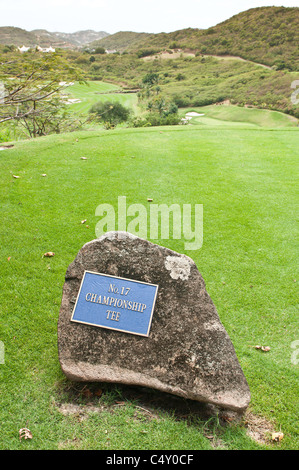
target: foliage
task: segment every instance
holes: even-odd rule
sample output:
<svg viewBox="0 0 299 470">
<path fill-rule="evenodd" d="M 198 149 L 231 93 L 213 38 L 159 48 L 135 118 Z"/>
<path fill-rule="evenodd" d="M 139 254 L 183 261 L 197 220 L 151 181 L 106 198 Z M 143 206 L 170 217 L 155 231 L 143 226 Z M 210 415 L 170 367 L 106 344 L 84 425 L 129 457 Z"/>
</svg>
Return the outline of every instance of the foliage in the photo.
<svg viewBox="0 0 299 470">
<path fill-rule="evenodd" d="M 142 82 L 145 85 L 150 86 L 150 87 L 159 82 L 159 75 L 158 73 L 150 72 L 143 77 Z"/>
<path fill-rule="evenodd" d="M 104 54 L 106 53 L 105 48 L 101 47 L 96 47 L 94 51 L 94 54 Z"/>
<path fill-rule="evenodd" d="M 199 51 L 203 54 L 230 55 L 239 56 L 249 60 L 271 66 L 275 65 L 278 55 L 283 56 L 285 63 L 285 68 L 294 71 L 299 70 L 298 44 L 299 40 L 299 8 L 271 7 L 261 7 L 251 9 L 240 13 L 217 25 L 206 30 L 202 30 L 189 28 L 166 34 L 162 33 L 153 35 L 136 45 L 131 45 L 127 51 L 136 52 L 145 48 L 150 49 L 191 49 Z"/>
<path fill-rule="evenodd" d="M 141 117 L 137 117 L 132 120 L 130 124 L 133 127 L 143 127 L 162 126 L 177 125 L 181 123 L 181 118 L 175 113 L 165 115 L 161 115 L 161 114 L 156 112 L 154 113 L 150 113 L 146 114 L 143 118 Z"/>
<path fill-rule="evenodd" d="M 12 60 L 0 63 L 0 79 L 3 84 L 3 89 L 0 104 L 0 122 L 8 122 L 14 120 L 24 128 L 30 137 L 34 137 L 53 132 L 60 132 L 62 123 L 66 120 L 65 99 L 61 93 L 67 86 L 67 80 L 82 80 L 83 76 L 82 72 L 77 69 L 62 58 L 54 54 L 46 55 L 35 52 L 25 57 L 15 54 Z"/>
<path fill-rule="evenodd" d="M 124 122 L 128 120 L 130 115 L 130 110 L 118 102 L 105 101 L 105 102 L 100 101 L 92 106 L 89 112 L 97 117 L 99 121 L 103 121 L 108 124 L 105 124 L 105 128 L 109 129 L 115 126 L 120 123 Z"/>
</svg>

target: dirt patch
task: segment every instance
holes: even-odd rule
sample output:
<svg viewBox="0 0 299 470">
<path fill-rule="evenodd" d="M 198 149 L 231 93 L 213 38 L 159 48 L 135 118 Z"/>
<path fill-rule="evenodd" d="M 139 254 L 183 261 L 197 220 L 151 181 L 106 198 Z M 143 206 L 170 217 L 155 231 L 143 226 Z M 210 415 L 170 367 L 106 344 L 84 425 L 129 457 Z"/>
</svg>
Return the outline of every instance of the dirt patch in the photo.
<svg viewBox="0 0 299 470">
<path fill-rule="evenodd" d="M 3 150 L 9 149 L 14 147 L 14 145 L 12 144 L 8 145 L 3 146 L 5 145 L 0 146 L 0 151 Z"/>
<path fill-rule="evenodd" d="M 244 424 L 247 429 L 247 435 L 252 439 L 260 444 L 269 444 L 271 439 L 271 435 L 274 431 L 274 427 L 273 423 L 268 420 L 264 417 L 255 415 L 251 412 L 247 411 L 244 418 Z"/>
<path fill-rule="evenodd" d="M 88 418 L 90 414 L 95 413 L 100 413 L 104 410 L 104 406 L 96 406 L 88 404 L 84 405 L 81 405 L 69 403 L 61 403 L 63 404 L 58 404 L 57 407 L 58 411 L 65 416 L 74 416 L 78 418 L 78 421 L 82 421 Z"/>
<path fill-rule="evenodd" d="M 79 419 L 87 417 L 89 413 L 107 411 L 113 412 L 121 407 L 129 404 L 133 405 L 136 410 L 136 416 L 142 416 L 151 419 L 160 419 L 163 414 L 171 414 L 176 420 L 183 420 L 191 424 L 195 422 L 209 420 L 214 418 L 220 420 L 220 424 L 224 425 L 242 421 L 242 415 L 228 410 L 223 410 L 211 404 L 194 401 L 170 394 L 149 388 L 120 384 L 98 383 L 93 383 L 71 382 L 65 388 L 62 392 L 64 397 L 57 401 L 56 406 L 61 413 L 65 415 L 77 415 Z"/>
<path fill-rule="evenodd" d="M 168 52 L 164 52 L 158 53 L 154 55 L 143 57 L 143 60 L 147 62 L 148 61 L 152 61 L 156 59 L 175 59 L 189 57 L 195 57 L 195 55 L 194 53 L 190 53 L 179 51 L 178 52 L 174 52 L 172 53 Z"/>
<path fill-rule="evenodd" d="M 261 416 L 255 415 L 248 409 L 244 416 L 239 416 L 239 422 L 236 424 L 236 415 L 232 412 L 219 410 L 218 418 L 215 418 L 215 407 L 210 405 L 186 399 L 151 389 L 117 384 L 99 383 L 88 383 L 70 382 L 62 391 L 64 396 L 60 403 L 56 403 L 56 407 L 61 414 L 73 417 L 81 422 L 89 418 L 92 413 L 100 414 L 104 412 L 114 413 L 122 407 L 129 405 L 134 407 L 133 419 L 144 422 L 153 420 L 160 421 L 165 415 L 170 413 L 176 420 L 183 421 L 188 425 L 197 425 L 214 449 L 225 449 L 226 445 L 222 438 L 222 432 L 224 427 L 237 424 L 246 431 L 247 436 L 261 445 L 271 445 L 271 436 L 275 429 L 274 423 Z M 60 448 L 71 446 L 80 446 L 80 442 L 76 440 L 60 443 Z"/>
</svg>

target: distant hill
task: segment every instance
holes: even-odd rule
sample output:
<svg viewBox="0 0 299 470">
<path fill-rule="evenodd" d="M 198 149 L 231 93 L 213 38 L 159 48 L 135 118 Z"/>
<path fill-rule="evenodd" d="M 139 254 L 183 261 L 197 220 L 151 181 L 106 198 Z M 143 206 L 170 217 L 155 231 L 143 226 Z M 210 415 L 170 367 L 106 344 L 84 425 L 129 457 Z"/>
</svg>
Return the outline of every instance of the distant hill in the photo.
<svg viewBox="0 0 299 470">
<path fill-rule="evenodd" d="M 105 38 L 109 36 L 109 33 L 102 31 L 98 32 L 91 30 L 83 30 L 85 31 L 80 31 L 73 33 L 66 33 L 56 32 L 52 34 L 54 34 L 58 37 L 79 47 L 87 44 L 93 41 L 99 40 Z"/>
<path fill-rule="evenodd" d="M 144 49 L 172 49 L 177 48 L 198 50 L 198 53 L 216 55 L 230 55 L 239 56 L 245 59 L 271 66 L 275 65 L 279 68 L 288 68 L 294 70 L 299 70 L 299 57 L 298 53 L 299 33 L 299 8 L 271 7 L 260 7 L 251 9 L 238 14 L 223 22 L 206 30 L 202 30 L 190 28 L 176 31 L 171 33 L 161 33 L 152 35 L 136 45 L 132 44 L 128 47 L 128 51 L 136 51 Z"/>
<path fill-rule="evenodd" d="M 7 26 L 9 27 L 0 27 L 0 44 L 22 46 L 23 44 L 27 46 L 32 46 L 36 44 L 36 38 L 35 34 L 20 28 L 13 27 Z"/>
<path fill-rule="evenodd" d="M 43 47 L 49 46 L 67 48 L 80 47 L 92 41 L 109 36 L 109 34 L 103 31 L 99 32 L 91 31 L 93 30 L 79 31 L 74 33 L 52 32 L 42 29 L 37 29 L 29 32 L 21 28 L 11 27 L 0 27 L 0 44 L 20 46 L 24 45 L 33 47 L 31 46 L 39 45 Z"/>
<path fill-rule="evenodd" d="M 138 49 L 140 44 L 146 43 L 147 39 L 151 37 L 152 35 L 148 33 L 139 33 L 127 31 L 122 31 L 108 36 L 103 39 L 91 42 L 89 45 L 90 48 L 102 47 L 106 49 L 115 50 L 119 52 L 122 52 L 128 49 L 134 49 L 132 50 Z"/>
</svg>

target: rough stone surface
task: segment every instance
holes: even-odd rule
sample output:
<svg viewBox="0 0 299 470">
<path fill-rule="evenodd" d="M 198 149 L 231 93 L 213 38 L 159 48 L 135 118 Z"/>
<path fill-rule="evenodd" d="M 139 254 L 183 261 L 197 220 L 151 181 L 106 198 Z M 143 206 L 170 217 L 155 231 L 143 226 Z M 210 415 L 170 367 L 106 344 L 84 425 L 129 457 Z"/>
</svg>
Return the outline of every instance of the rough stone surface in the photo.
<svg viewBox="0 0 299 470">
<path fill-rule="evenodd" d="M 111 382 L 145 386 L 190 399 L 212 404 L 224 409 L 242 412 L 247 408 L 250 398 L 249 388 L 237 358 L 231 341 L 220 320 L 215 307 L 206 290 L 204 281 L 192 259 L 124 232 L 109 232 L 103 236 L 84 245 L 68 268 L 66 274 L 58 325 L 58 344 L 59 358 L 62 370 L 70 380 L 93 382 Z M 85 270 L 113 275 L 159 285 L 158 294 L 149 337 L 143 337 L 93 326 L 76 323 L 70 321 L 82 278 Z"/>
</svg>

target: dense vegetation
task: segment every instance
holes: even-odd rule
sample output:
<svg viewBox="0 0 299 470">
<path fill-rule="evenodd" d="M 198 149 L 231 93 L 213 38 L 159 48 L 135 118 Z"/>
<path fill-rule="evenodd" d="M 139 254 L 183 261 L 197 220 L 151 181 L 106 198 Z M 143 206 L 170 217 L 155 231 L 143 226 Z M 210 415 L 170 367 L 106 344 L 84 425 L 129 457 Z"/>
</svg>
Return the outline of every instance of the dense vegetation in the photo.
<svg viewBox="0 0 299 470">
<path fill-rule="evenodd" d="M 249 62 L 236 59 L 227 60 L 210 57 L 180 55 L 176 58 L 165 59 L 161 56 L 153 56 L 151 62 L 138 57 L 134 54 L 116 54 L 94 55 L 95 60 L 90 63 L 90 54 L 84 53 L 68 52 L 68 59 L 72 60 L 86 72 L 89 79 L 106 81 L 122 85 L 124 88 L 135 89 L 140 89 L 144 76 L 149 73 L 155 73 L 159 75 L 158 85 L 166 96 L 175 102 L 179 107 L 208 105 L 229 99 L 233 103 L 243 106 L 248 105 L 277 110 L 299 117 L 299 106 L 292 103 L 291 98 L 292 91 L 291 84 L 297 78 L 298 74 L 284 70 L 278 71 Z"/>
<path fill-rule="evenodd" d="M 249 10 L 241 13 L 217 25 L 206 30 L 186 29 L 167 34 L 163 33 L 153 35 L 142 44 L 138 44 L 138 49 L 176 48 L 197 50 L 203 54 L 228 55 L 240 56 L 245 59 L 282 69 L 299 70 L 298 44 L 299 40 L 299 8 L 271 7 L 263 7 Z M 136 50 L 133 44 L 129 50 Z"/>
<path fill-rule="evenodd" d="M 57 49 L 55 57 L 60 60 L 66 60 L 69 65 L 79 69 L 88 80 L 109 82 L 122 87 L 124 91 L 135 90 L 138 94 L 140 107 L 152 111 L 154 107 L 160 113 L 159 106 L 163 106 L 164 117 L 170 123 L 174 123 L 174 116 L 168 118 L 166 107 L 171 105 L 178 108 L 197 107 L 228 101 L 232 104 L 281 111 L 299 118 L 299 101 L 290 99 L 294 90 L 292 86 L 298 78 L 296 73 L 298 58 L 297 49 L 299 8 L 269 7 L 250 9 L 208 30 L 199 30 L 189 29 L 167 34 L 150 35 L 145 33 L 121 32 L 93 43 L 95 47 L 80 49 Z M 13 46 L 5 45 L 0 48 L 0 71 L 9 79 L 14 77 L 10 64 L 20 60 L 20 54 Z M 155 91 L 157 96 L 145 105 L 144 98 L 144 77 L 151 75 L 156 76 Z M 25 69 L 30 70 L 30 62 L 36 61 L 40 53 L 32 50 L 21 57 Z M 114 54 L 105 54 L 105 48 L 114 48 L 124 52 Z M 19 28 L 1 28 L 2 33 L 6 31 L 16 33 Z M 20 30 L 21 37 L 26 43 L 26 32 Z M 159 120 L 151 118 L 150 122 L 163 122 Z M 135 124 L 141 124 L 138 119 Z"/>
</svg>

